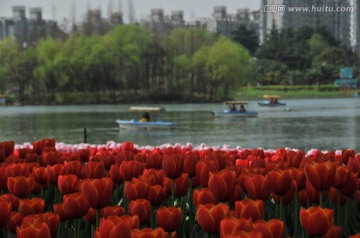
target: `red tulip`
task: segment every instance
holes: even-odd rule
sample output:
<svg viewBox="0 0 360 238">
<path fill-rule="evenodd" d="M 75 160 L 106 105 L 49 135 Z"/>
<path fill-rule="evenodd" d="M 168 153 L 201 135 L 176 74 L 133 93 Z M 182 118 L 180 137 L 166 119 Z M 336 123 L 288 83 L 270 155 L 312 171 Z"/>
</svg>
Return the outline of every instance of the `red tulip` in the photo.
<svg viewBox="0 0 360 238">
<path fill-rule="evenodd" d="M 198 163 L 199 159 L 199 153 L 195 151 L 190 151 L 186 153 L 184 163 L 184 172 L 188 174 L 190 178 L 196 176 L 196 164 Z"/>
<path fill-rule="evenodd" d="M 300 213 L 300 222 L 303 228 L 307 231 L 310 236 L 322 236 L 326 234 L 333 224 L 334 218 L 334 211 L 330 209 L 326 208 L 322 208 L 317 206 L 313 206 L 308 209 L 301 208 Z"/>
<path fill-rule="evenodd" d="M 16 233 L 16 227 L 20 226 L 22 222 L 23 218 L 23 216 L 18 212 L 11 212 L 11 216 L 6 226 L 6 229 L 10 231 L 12 233 Z"/>
<path fill-rule="evenodd" d="M 54 165 L 60 162 L 59 157 L 59 156 L 58 152 L 54 149 L 52 150 L 46 151 L 42 151 L 41 158 L 41 163 L 46 166 L 49 165 Z"/>
<path fill-rule="evenodd" d="M 354 173 L 351 173 L 349 179 L 348 183 L 347 183 L 346 187 L 345 187 L 341 189 L 341 193 L 345 195 L 345 196 L 349 196 L 349 197 L 353 195 L 356 191 L 358 187 L 358 179 L 356 178 Z"/>
<path fill-rule="evenodd" d="M 79 160 L 74 160 L 76 161 L 68 161 L 70 162 L 65 161 L 64 163 L 64 167 L 61 174 L 64 175 L 74 174 L 75 175 L 79 178 L 85 178 L 84 170 L 84 166 L 82 164 Z"/>
<path fill-rule="evenodd" d="M 50 230 L 50 232 L 52 236 L 56 236 L 60 222 L 59 216 L 50 212 L 46 212 L 48 213 L 35 214 L 29 215 L 23 218 L 21 225 L 22 226 L 26 227 L 27 226 L 33 226 L 37 224 L 35 223 L 42 222 L 43 222 L 47 224 Z"/>
<path fill-rule="evenodd" d="M 18 164 L 12 164 L 7 166 L 6 169 L 6 173 L 7 177 L 15 177 L 20 176 L 29 177 L 30 175 L 30 169 L 29 164 L 25 163 L 20 163 Z"/>
<path fill-rule="evenodd" d="M 5 227 L 10 219 L 11 215 L 12 207 L 11 203 L 4 200 L 0 200 L 0 212 L 1 216 L 0 217 L 0 227 Z"/>
<path fill-rule="evenodd" d="M 195 207 L 196 207 L 200 204 L 204 205 L 210 203 L 217 204 L 217 201 L 215 197 L 212 193 L 209 188 L 203 188 L 200 190 L 194 190 L 193 197 L 193 202 Z"/>
<path fill-rule="evenodd" d="M 138 199 L 130 202 L 129 207 L 129 213 L 131 216 L 135 216 L 136 215 L 139 217 L 140 225 L 146 224 L 144 223 L 149 220 L 151 213 L 151 206 L 149 201 L 145 199 Z"/>
<path fill-rule="evenodd" d="M 9 177 L 7 181 L 7 186 L 10 192 L 14 194 L 15 196 L 20 197 L 28 195 L 32 191 L 34 187 L 34 182 L 35 184 L 33 177 L 30 177 L 18 176 L 16 177 Z"/>
<path fill-rule="evenodd" d="M 286 194 L 289 190 L 292 184 L 292 177 L 290 173 L 286 170 L 279 170 L 277 169 L 272 171 L 268 174 L 271 176 L 272 184 L 272 192 L 280 196 Z"/>
<path fill-rule="evenodd" d="M 161 226 L 165 231 L 170 232 L 176 231 L 176 229 L 180 226 L 182 218 L 182 210 L 181 208 L 177 208 L 172 206 L 168 207 L 163 206 L 156 210 L 156 222 L 160 228 Z"/>
<path fill-rule="evenodd" d="M 40 184 L 43 185 L 47 185 L 48 181 L 47 168 L 43 167 L 34 167 L 32 171 L 32 176 L 33 176 L 35 181 Z"/>
<path fill-rule="evenodd" d="M 226 204 L 222 203 L 220 203 L 216 205 L 209 203 L 210 204 L 203 205 L 199 204 L 197 207 L 196 217 L 198 222 L 202 229 L 204 229 L 207 233 L 211 234 L 215 234 L 219 232 L 220 221 L 225 217 L 227 216 L 229 212 L 229 208 Z"/>
<path fill-rule="evenodd" d="M 58 178 L 60 174 L 61 174 L 64 167 L 64 165 L 62 164 L 58 164 L 51 166 L 49 165 L 45 168 L 47 168 L 47 178 L 49 185 L 57 185 L 58 183 Z"/>
<path fill-rule="evenodd" d="M 18 209 L 20 199 L 12 194 L 13 193 L 6 193 L 8 194 L 4 194 L 0 196 L 0 201 L 5 201 L 10 203 L 12 207 L 11 210 L 15 211 L 19 210 Z"/>
<path fill-rule="evenodd" d="M 243 198 L 243 192 L 240 185 L 238 184 L 236 184 L 232 195 L 228 200 L 227 202 L 231 205 L 234 205 L 236 201 L 244 199 Z"/>
<path fill-rule="evenodd" d="M 199 161 L 196 165 L 196 176 L 199 180 L 201 186 L 206 187 L 208 186 L 209 176 L 209 172 L 214 172 L 218 171 L 217 165 L 216 164 L 214 160 L 206 159 L 208 160 Z"/>
<path fill-rule="evenodd" d="M 147 169 L 145 169 L 142 174 L 141 178 L 145 181 L 150 185 L 162 185 L 163 183 L 163 179 L 165 178 L 165 174 L 163 170 Z"/>
<path fill-rule="evenodd" d="M 110 216 L 116 216 L 120 217 L 124 215 L 125 215 L 125 208 L 124 208 L 120 206 L 116 205 L 117 206 L 107 206 L 101 209 L 100 212 L 101 217 L 106 218 Z"/>
<path fill-rule="evenodd" d="M 307 206 L 308 202 L 311 204 L 312 203 L 319 203 L 320 199 L 320 192 L 313 187 L 311 183 L 307 180 L 306 181 L 306 189 L 300 191 L 299 194 L 299 201 L 305 206 Z M 325 195 L 323 196 L 327 196 L 327 192 L 323 194 Z"/>
<path fill-rule="evenodd" d="M 358 157 L 355 156 L 354 158 L 350 157 L 347 164 L 347 168 L 352 172 L 358 174 L 360 173 L 360 156 Z"/>
<path fill-rule="evenodd" d="M 228 216 L 221 220 L 219 234 L 220 232 L 220 238 L 235 236 L 239 234 L 239 232 L 251 232 L 253 229 L 253 223 L 251 219 L 247 219 L 243 218 L 239 219 L 231 216 Z M 244 236 L 239 236 L 242 237 Z"/>
<path fill-rule="evenodd" d="M 127 216 L 122 216 L 121 218 L 116 216 L 109 216 L 111 217 L 101 219 L 100 222 L 99 226 L 95 232 L 94 234 L 94 238 L 119 238 L 117 237 L 131 238 L 132 220 L 133 219 Z"/>
<path fill-rule="evenodd" d="M 12 154 L 14 150 L 15 145 L 15 141 L 3 141 L 5 142 L 0 142 L 0 150 L 1 148 L 4 152 L 5 154 L 5 158 L 6 157 Z"/>
<path fill-rule="evenodd" d="M 84 218 L 85 221 L 90 224 L 94 224 L 96 222 L 97 210 L 90 207 L 90 208 L 83 218 Z"/>
<path fill-rule="evenodd" d="M 253 222 L 254 221 L 265 218 L 264 217 L 264 205 L 262 200 L 255 200 L 255 201 L 251 199 L 243 199 L 245 200 L 237 201 L 235 203 L 235 213 L 236 217 L 240 218 L 244 218 L 248 219 L 252 218 Z"/>
<path fill-rule="evenodd" d="M 342 234 L 342 227 L 338 226 L 334 226 L 334 224 L 323 237 L 322 235 L 322 238 L 339 238 L 343 237 Z M 349 237 L 351 237 L 350 235 Z"/>
<path fill-rule="evenodd" d="M 183 172 L 184 160 L 185 159 L 183 155 L 178 153 L 167 153 L 163 155 L 162 163 L 162 167 L 167 177 L 172 178 L 170 179 L 175 179 L 179 177 L 180 177 Z"/>
<path fill-rule="evenodd" d="M 6 167 L 4 167 L 0 166 L 0 189 L 7 189 L 7 182 L 8 176 L 6 174 Z"/>
<path fill-rule="evenodd" d="M 355 151 L 351 149 L 344 149 L 343 148 L 341 157 L 341 161 L 343 164 L 347 164 L 350 158 L 355 158 Z"/>
<path fill-rule="evenodd" d="M 151 168 L 159 170 L 162 168 L 162 162 L 163 156 L 161 152 L 159 150 L 155 149 L 151 151 L 152 152 L 148 154 L 146 158 L 145 166 L 147 169 Z"/>
<path fill-rule="evenodd" d="M 124 180 L 122 176 L 121 175 L 120 170 L 120 166 L 116 164 L 112 164 L 114 165 L 111 165 L 109 173 L 111 179 L 113 180 L 114 184 L 118 184 L 117 185 L 121 184 Z"/>
<path fill-rule="evenodd" d="M 61 221 L 65 221 L 69 219 L 70 219 L 70 218 L 69 214 L 65 213 L 68 211 L 65 208 L 64 203 L 57 203 L 59 204 L 54 204 L 53 207 L 54 213 L 58 215 Z M 95 214 L 96 216 L 96 213 Z"/>
<path fill-rule="evenodd" d="M 34 162 L 38 162 L 38 155 L 36 153 L 32 152 L 28 153 L 26 153 L 25 156 L 25 161 L 28 163 Z"/>
<path fill-rule="evenodd" d="M 338 166 L 336 169 L 335 178 L 333 186 L 335 188 L 340 189 L 345 188 L 350 179 L 351 173 L 345 166 Z"/>
<path fill-rule="evenodd" d="M 246 177 L 245 182 L 244 184 L 249 198 L 256 200 L 260 199 L 264 201 L 264 202 L 267 201 L 270 195 L 271 189 L 271 178 L 269 175 L 265 176 L 257 174 L 255 174 Z"/>
<path fill-rule="evenodd" d="M 168 233 L 164 231 L 161 227 L 155 229 L 154 230 L 150 228 L 145 228 L 141 230 L 137 229 L 133 229 L 131 232 L 131 238 L 166 238 L 168 237 Z"/>
<path fill-rule="evenodd" d="M 105 177 L 101 179 L 94 179 L 92 180 L 88 179 L 83 182 L 81 192 L 82 192 L 89 203 L 90 207 L 91 207 L 95 209 L 102 208 L 109 205 L 111 200 L 113 184 L 112 180 L 108 177 Z"/>
<path fill-rule="evenodd" d="M 224 169 L 219 172 L 210 172 L 210 176 L 208 184 L 208 186 L 210 190 L 218 201 L 223 202 L 227 201 L 232 195 L 234 193 L 235 187 L 235 183 L 236 175 L 235 171 L 228 169 Z"/>
<path fill-rule="evenodd" d="M 168 195 L 163 187 L 159 185 L 155 185 L 149 187 L 148 197 L 147 198 L 150 202 L 152 206 L 157 207 L 161 205 L 165 200 L 168 196 Z"/>
<path fill-rule="evenodd" d="M 36 153 L 40 155 L 42 152 L 43 148 L 48 147 L 55 147 L 56 142 L 54 141 L 56 140 L 49 138 L 47 138 L 42 140 L 36 141 L 35 141 L 32 143 L 33 147 L 33 149 Z"/>
<path fill-rule="evenodd" d="M 296 185 L 297 191 L 299 191 L 305 188 L 306 181 L 305 172 L 301 169 L 293 168 L 291 168 L 288 170 L 291 175 L 293 180 L 296 181 Z"/>
<path fill-rule="evenodd" d="M 187 193 L 190 183 L 190 179 L 186 173 L 183 173 L 182 175 L 174 180 L 168 179 L 170 178 L 165 177 L 163 181 L 163 185 L 165 189 L 165 190 L 169 195 L 172 194 L 172 186 L 173 180 L 175 183 L 175 196 L 180 197 L 185 196 Z"/>
<path fill-rule="evenodd" d="M 285 229 L 285 225 L 284 224 L 281 220 L 277 219 L 271 219 L 271 220 L 267 222 L 263 220 L 259 220 L 254 223 L 254 231 L 262 234 L 264 238 L 266 237 L 273 238 L 282 238 Z"/>
<path fill-rule="evenodd" d="M 79 149 L 76 153 L 79 157 L 81 161 L 86 162 L 89 160 L 90 154 L 90 150 L 88 149 Z"/>
<path fill-rule="evenodd" d="M 81 192 L 75 192 L 77 193 L 67 194 L 63 196 L 63 204 L 65 212 L 69 218 L 79 218 L 84 216 L 88 211 L 90 207 L 88 202 L 85 197 Z"/>
<path fill-rule="evenodd" d="M 107 170 L 109 170 L 111 166 L 112 165 L 116 163 L 116 159 L 115 156 L 107 152 L 106 153 L 100 154 L 95 155 L 92 159 L 93 162 L 99 162 L 103 163 L 104 168 Z"/>
<path fill-rule="evenodd" d="M 307 178 L 315 189 L 320 190 L 325 190 L 330 188 L 333 184 L 335 179 L 336 171 L 336 165 L 335 163 L 331 161 L 321 162 L 309 161 L 305 166 L 304 168 L 305 174 Z"/>
<path fill-rule="evenodd" d="M 19 212 L 25 217 L 28 215 L 33 214 L 44 213 L 45 211 L 45 200 L 36 197 L 31 199 L 26 199 L 20 200 L 19 205 Z"/>
<path fill-rule="evenodd" d="M 51 238 L 51 235 L 50 230 L 47 223 L 41 221 L 37 221 L 33 224 L 29 225 L 23 225 L 23 224 L 19 227 L 16 228 L 16 234 L 18 238 L 22 238 L 35 237 L 47 238 L 47 237 Z"/>
<path fill-rule="evenodd" d="M 289 167 L 293 167 L 298 168 L 300 167 L 300 164 L 304 157 L 304 151 L 300 150 L 298 151 L 290 151 L 287 153 L 287 157 L 286 161 L 289 163 Z"/>
<path fill-rule="evenodd" d="M 79 181 L 77 176 L 73 174 L 68 174 L 70 175 L 59 175 L 58 180 L 58 187 L 61 193 L 64 194 L 74 193 L 79 191 Z"/>
<path fill-rule="evenodd" d="M 86 178 L 90 178 L 94 179 L 97 178 L 101 178 L 105 176 L 105 168 L 103 163 L 102 162 L 90 161 L 85 164 L 85 174 Z"/>
<path fill-rule="evenodd" d="M 135 200 L 141 198 L 147 198 L 149 190 L 149 184 L 148 184 L 144 181 L 143 180 L 134 178 L 131 182 L 126 182 L 124 188 L 124 193 L 128 201 Z"/>
<path fill-rule="evenodd" d="M 136 161 L 123 161 L 120 166 L 120 173 L 124 180 L 129 181 L 130 181 L 134 178 L 137 178 L 143 173 L 144 165 L 143 163 Z"/>
<path fill-rule="evenodd" d="M 282 205 L 286 205 L 290 204 L 293 200 L 297 190 L 296 183 L 293 179 L 290 187 L 286 194 L 280 196 L 280 195 L 273 193 L 272 192 L 272 196 L 274 200 L 277 204 L 280 204 L 280 197 L 282 197 Z"/>
</svg>

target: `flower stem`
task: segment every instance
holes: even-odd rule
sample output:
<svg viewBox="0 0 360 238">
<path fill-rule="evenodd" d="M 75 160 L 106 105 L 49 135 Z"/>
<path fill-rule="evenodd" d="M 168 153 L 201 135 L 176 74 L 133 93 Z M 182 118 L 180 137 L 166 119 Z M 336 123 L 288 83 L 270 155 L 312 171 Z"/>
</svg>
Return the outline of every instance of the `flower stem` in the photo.
<svg viewBox="0 0 360 238">
<path fill-rule="evenodd" d="M 322 209 L 323 207 L 323 192 L 325 191 L 321 190 L 319 192 L 320 197 L 319 200 L 319 205 Z"/>
<path fill-rule="evenodd" d="M 296 192 L 294 198 L 294 221 L 295 219 L 294 230 L 293 237 L 297 237 L 298 229 L 298 224 L 299 220 L 298 215 L 299 217 L 298 202 L 298 192 Z"/>
<path fill-rule="evenodd" d="M 174 206 L 175 196 L 175 181 L 176 180 L 172 179 L 172 189 L 171 202 L 171 206 Z"/>
</svg>

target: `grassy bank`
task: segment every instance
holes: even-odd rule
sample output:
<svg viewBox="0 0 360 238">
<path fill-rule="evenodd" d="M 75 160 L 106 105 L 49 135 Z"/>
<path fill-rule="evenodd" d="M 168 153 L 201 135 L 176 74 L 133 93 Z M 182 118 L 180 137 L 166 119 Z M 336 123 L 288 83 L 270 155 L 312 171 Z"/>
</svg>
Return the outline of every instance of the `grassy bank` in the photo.
<svg viewBox="0 0 360 238">
<path fill-rule="evenodd" d="M 356 90 L 341 90 L 337 87 L 333 85 L 299 85 L 291 86 L 275 85 L 273 86 L 264 86 L 248 87 L 244 87 L 240 90 L 233 93 L 233 97 L 239 99 L 244 99 L 248 100 L 261 98 L 265 94 L 279 95 L 283 98 L 328 98 L 349 97 L 354 94 Z"/>
</svg>

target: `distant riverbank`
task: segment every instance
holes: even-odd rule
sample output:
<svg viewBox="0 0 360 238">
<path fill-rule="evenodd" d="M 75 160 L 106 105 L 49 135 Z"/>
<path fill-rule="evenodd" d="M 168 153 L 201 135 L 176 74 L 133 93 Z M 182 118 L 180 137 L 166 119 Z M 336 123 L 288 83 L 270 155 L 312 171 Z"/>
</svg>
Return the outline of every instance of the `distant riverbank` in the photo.
<svg viewBox="0 0 360 238">
<path fill-rule="evenodd" d="M 185 96 L 180 93 L 176 95 L 170 95 L 163 92 L 147 94 L 141 93 L 120 92 L 115 95 L 100 94 L 85 92 L 58 93 L 51 97 L 42 97 L 41 100 L 30 98 L 26 98 L 25 103 L 18 103 L 17 98 L 8 98 L 7 105 L 66 105 L 113 104 L 146 103 L 150 104 L 173 103 L 214 103 L 226 100 L 257 100 L 262 98 L 262 95 L 279 95 L 284 99 L 300 99 L 333 98 L 352 97 L 357 91 L 356 89 L 342 90 L 333 85 L 291 85 L 273 85 L 269 86 L 243 87 L 240 89 L 232 91 L 230 98 L 222 98 L 219 96 L 213 100 L 209 100 L 203 97 L 193 96 Z"/>
<path fill-rule="evenodd" d="M 333 85 L 291 85 L 293 86 L 285 85 L 278 85 L 274 86 L 265 86 L 249 87 L 245 87 L 235 93 L 233 97 L 249 100 L 258 99 L 267 94 L 275 95 L 279 95 L 283 98 L 303 99 L 308 98 L 333 98 L 350 97 L 354 95 L 357 91 L 356 89 L 340 89 Z"/>
</svg>

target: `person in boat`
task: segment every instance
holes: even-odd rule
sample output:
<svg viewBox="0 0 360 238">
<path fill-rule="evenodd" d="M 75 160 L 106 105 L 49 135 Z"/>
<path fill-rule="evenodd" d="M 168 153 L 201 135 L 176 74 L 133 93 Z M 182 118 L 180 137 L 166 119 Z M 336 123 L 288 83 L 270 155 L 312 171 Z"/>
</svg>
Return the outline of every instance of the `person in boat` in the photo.
<svg viewBox="0 0 360 238">
<path fill-rule="evenodd" d="M 236 111 L 237 110 L 235 104 L 231 104 L 229 107 L 229 110 L 232 111 Z"/>
<path fill-rule="evenodd" d="M 142 118 L 138 121 L 141 122 L 149 122 L 150 120 L 150 118 L 149 113 L 145 112 L 142 116 Z"/>
<path fill-rule="evenodd" d="M 241 104 L 239 111 L 242 112 L 246 112 L 246 110 L 244 106 L 244 105 Z"/>
<path fill-rule="evenodd" d="M 276 97 L 273 102 L 275 104 L 279 103 L 278 102 L 278 99 Z"/>
</svg>

